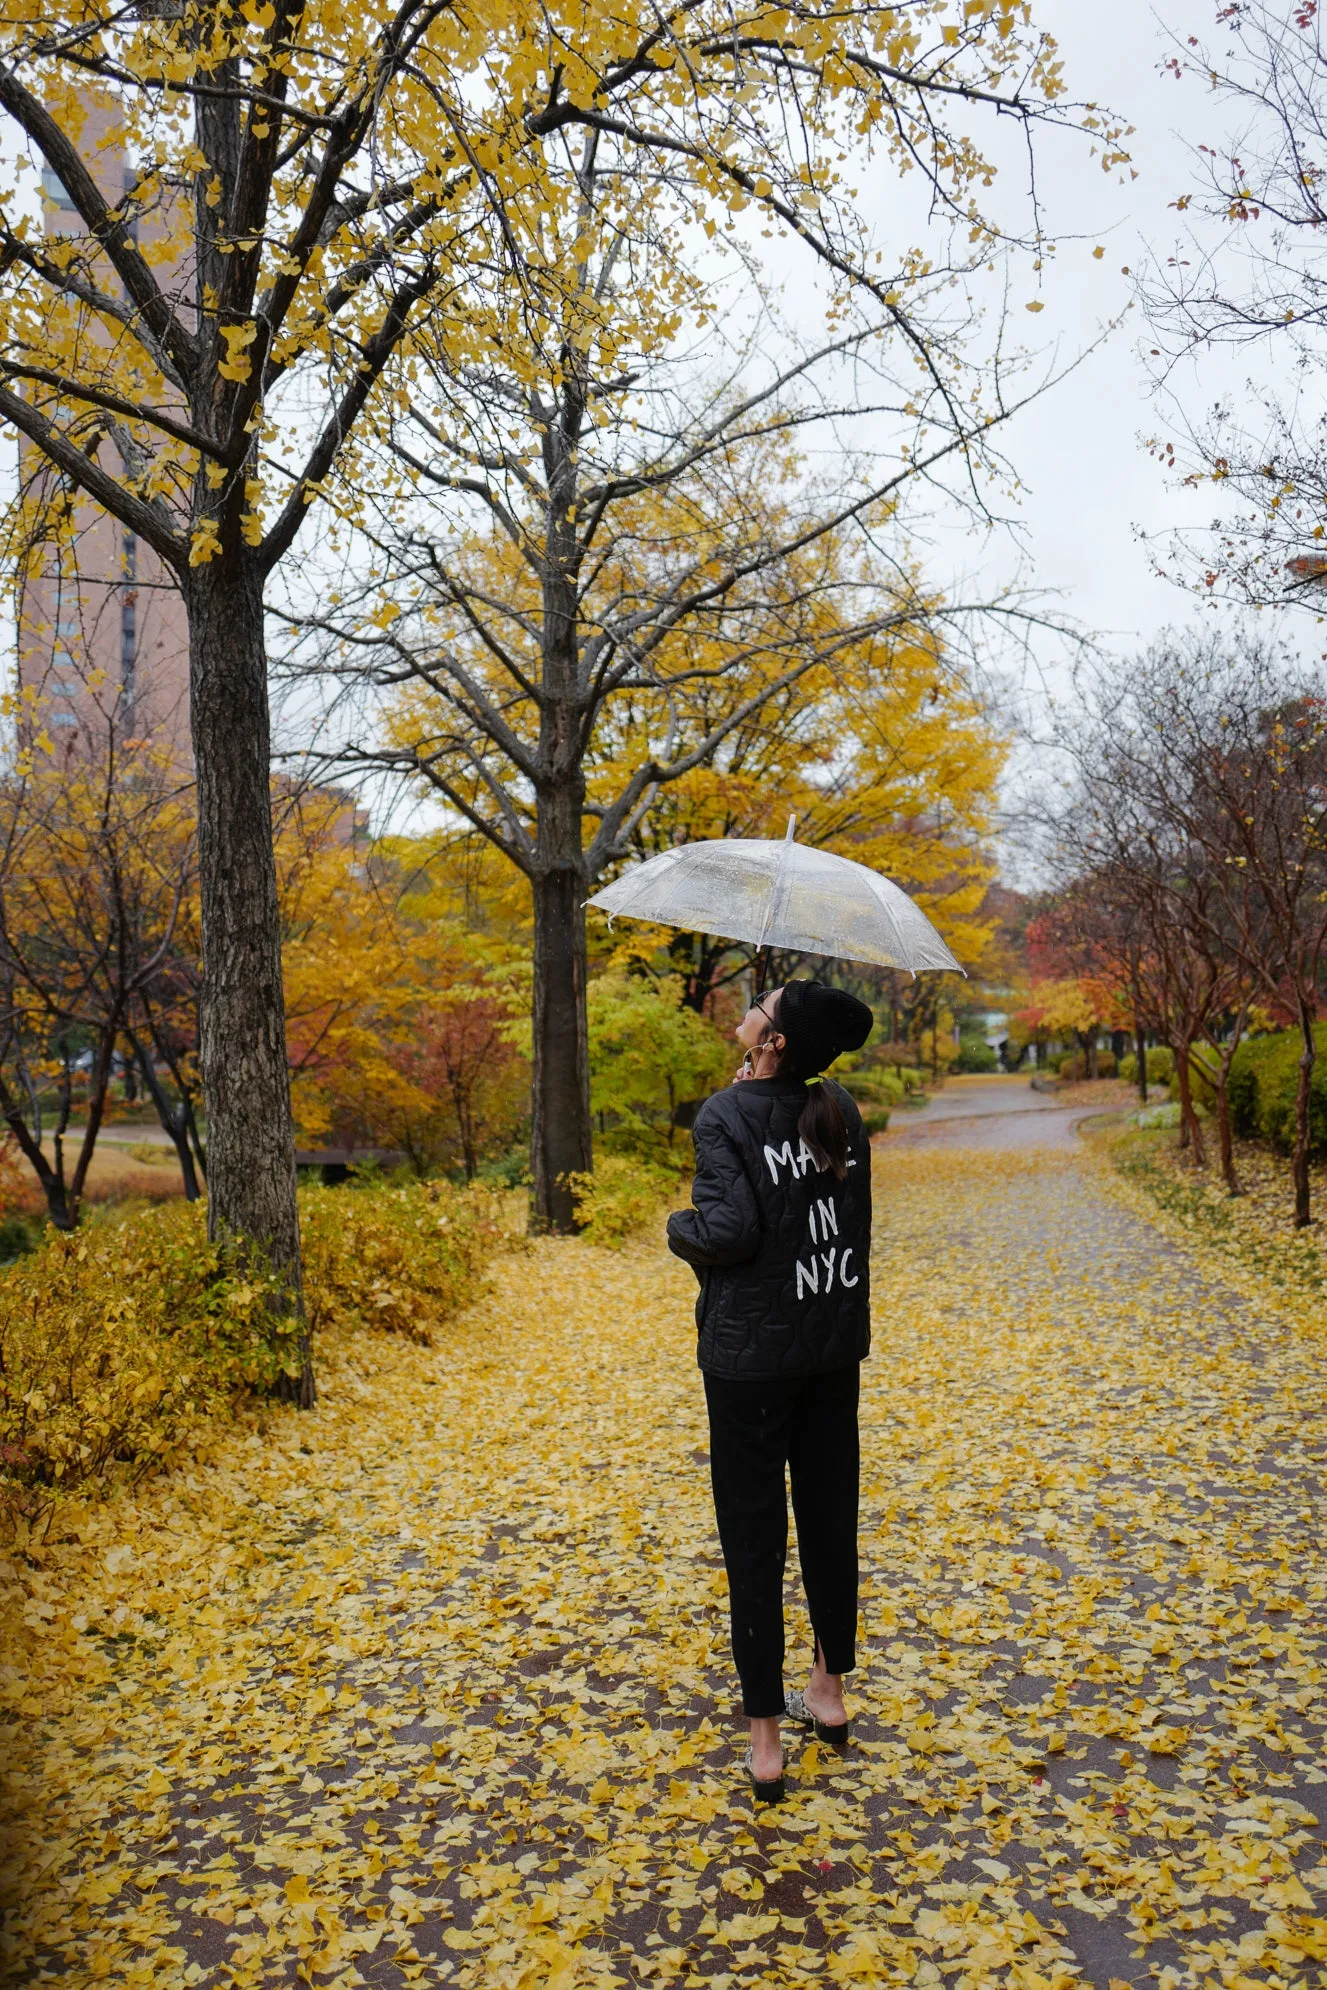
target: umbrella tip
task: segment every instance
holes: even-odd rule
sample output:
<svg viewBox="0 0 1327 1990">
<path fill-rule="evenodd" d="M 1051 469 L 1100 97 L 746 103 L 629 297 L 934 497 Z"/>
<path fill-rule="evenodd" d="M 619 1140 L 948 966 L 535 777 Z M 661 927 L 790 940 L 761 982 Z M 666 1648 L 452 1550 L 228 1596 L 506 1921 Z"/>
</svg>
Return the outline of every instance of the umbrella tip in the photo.
<svg viewBox="0 0 1327 1990">
<path fill-rule="evenodd" d="M 795 814 L 790 814 L 787 828 L 785 836 L 786 841 L 794 840 L 794 831 L 797 818 Z"/>
</svg>

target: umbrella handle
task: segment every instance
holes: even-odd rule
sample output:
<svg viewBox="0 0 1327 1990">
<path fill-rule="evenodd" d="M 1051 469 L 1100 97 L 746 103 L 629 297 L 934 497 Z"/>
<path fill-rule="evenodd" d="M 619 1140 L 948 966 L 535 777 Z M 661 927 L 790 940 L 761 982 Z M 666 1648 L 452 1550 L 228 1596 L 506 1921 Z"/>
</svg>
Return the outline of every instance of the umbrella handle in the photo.
<svg viewBox="0 0 1327 1990">
<path fill-rule="evenodd" d="M 770 947 L 764 946 L 757 949 L 754 964 L 754 995 L 758 998 L 764 993 L 768 977 L 770 958 Z"/>
</svg>

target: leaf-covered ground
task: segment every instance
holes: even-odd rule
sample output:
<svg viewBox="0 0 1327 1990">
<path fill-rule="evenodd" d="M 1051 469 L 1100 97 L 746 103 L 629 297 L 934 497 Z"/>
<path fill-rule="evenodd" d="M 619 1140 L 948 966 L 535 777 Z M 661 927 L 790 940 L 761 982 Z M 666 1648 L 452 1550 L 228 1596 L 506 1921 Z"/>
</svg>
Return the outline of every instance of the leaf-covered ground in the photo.
<svg viewBox="0 0 1327 1990">
<path fill-rule="evenodd" d="M 603 1984 L 1301 1985 L 1327 1983 L 1321 1466 L 1327 1449 L 1323 1323 L 1227 1285 L 1072 1151 L 937 1152 L 901 1143 L 880 1158 L 875 1356 L 865 1372 L 864 1634 L 847 1759 L 789 1734 L 791 1801 L 755 1815 L 744 1790 L 690 1325 L 691 1275 L 652 1245 L 619 1255 L 555 1241 L 498 1267 L 496 1292 L 428 1350 L 364 1336 L 328 1349 L 320 1409 L 226 1441 L 217 1456 L 99 1513 L 8 1578 L 12 1633 L 8 1965 L 18 1980 L 152 1984 L 444 1984 L 562 1989 Z M 790 1593 L 790 1683 L 806 1658 Z"/>
<path fill-rule="evenodd" d="M 1105 1122 L 1100 1139 L 1118 1171 L 1150 1198 L 1150 1213 L 1183 1242 L 1195 1241 L 1218 1254 L 1227 1277 L 1249 1270 L 1257 1283 L 1327 1301 L 1327 1227 L 1322 1220 L 1327 1198 L 1327 1165 L 1311 1166 L 1311 1206 L 1316 1220 L 1305 1230 L 1293 1227 L 1294 1197 L 1289 1160 L 1260 1143 L 1236 1142 L 1236 1161 L 1241 1194 L 1230 1198 L 1211 1154 L 1205 1169 L 1196 1169 L 1170 1130 L 1142 1131 Z"/>
</svg>

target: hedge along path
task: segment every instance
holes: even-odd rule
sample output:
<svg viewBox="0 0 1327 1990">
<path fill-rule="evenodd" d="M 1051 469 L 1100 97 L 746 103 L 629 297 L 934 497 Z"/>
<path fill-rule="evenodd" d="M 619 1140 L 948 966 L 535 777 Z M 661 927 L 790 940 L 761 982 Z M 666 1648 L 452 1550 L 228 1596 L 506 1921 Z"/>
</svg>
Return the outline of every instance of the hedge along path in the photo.
<svg viewBox="0 0 1327 1990">
<path fill-rule="evenodd" d="M 692 1278 L 652 1242 L 619 1255 L 557 1240 L 497 1267 L 495 1289 L 431 1350 L 362 1335 L 326 1346 L 319 1409 L 222 1442 L 214 1458 L 99 1511 L 9 1581 L 27 1624 L 10 1678 L 10 1967 L 21 1980 L 556 1987 L 607 1984 L 1307 1985 L 1327 1980 L 1322 1574 L 1314 1509 L 1326 1441 L 1321 1326 L 1221 1280 L 1071 1152 L 931 1153 L 902 1145 L 879 1156 L 876 1355 L 865 1372 L 864 1624 L 849 1758 L 789 1736 L 793 1797 L 757 1816 L 744 1795 L 689 1320 Z"/>
</svg>

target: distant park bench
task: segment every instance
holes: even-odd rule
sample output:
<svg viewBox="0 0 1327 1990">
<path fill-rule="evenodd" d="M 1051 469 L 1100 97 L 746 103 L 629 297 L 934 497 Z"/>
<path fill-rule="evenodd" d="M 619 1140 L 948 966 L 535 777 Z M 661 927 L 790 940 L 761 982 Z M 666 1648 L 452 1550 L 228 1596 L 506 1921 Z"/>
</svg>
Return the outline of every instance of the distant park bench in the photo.
<svg viewBox="0 0 1327 1990">
<path fill-rule="evenodd" d="M 353 1170 L 364 1165 L 377 1165 L 385 1168 L 402 1165 L 408 1159 L 404 1151 L 370 1147 L 330 1147 L 314 1149 L 297 1149 L 294 1157 L 298 1168 L 319 1168 L 324 1185 L 333 1185 L 346 1181 Z"/>
</svg>

